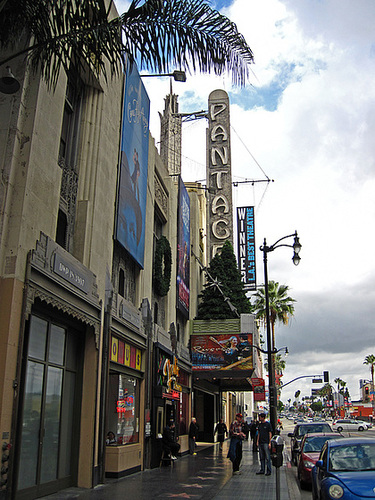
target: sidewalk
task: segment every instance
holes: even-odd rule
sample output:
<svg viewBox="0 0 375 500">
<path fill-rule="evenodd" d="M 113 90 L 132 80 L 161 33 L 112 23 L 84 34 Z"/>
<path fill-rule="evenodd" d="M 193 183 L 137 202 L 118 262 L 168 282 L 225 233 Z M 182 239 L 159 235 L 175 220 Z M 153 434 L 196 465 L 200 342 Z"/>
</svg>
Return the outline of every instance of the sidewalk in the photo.
<svg viewBox="0 0 375 500">
<path fill-rule="evenodd" d="M 225 441 L 222 453 L 218 444 L 209 443 L 197 447 L 198 454 L 194 456 L 189 455 L 179 458 L 172 467 L 168 466 L 144 471 L 128 476 L 119 480 L 108 480 L 108 483 L 89 490 L 78 488 L 73 488 L 42 498 L 50 500 L 77 499 L 82 500 L 122 500 L 126 498 L 137 500 L 180 498 L 199 500 L 226 500 L 230 499 L 243 500 L 276 500 L 276 470 L 273 466 L 272 475 L 268 477 L 254 474 L 259 470 L 258 454 L 251 451 L 251 442 L 244 441 L 241 469 L 241 475 L 232 476 L 232 463 L 226 458 L 229 445 L 229 441 Z M 287 463 L 279 469 L 280 487 L 280 500 L 296 500 L 301 497 L 294 495 L 292 481 L 288 484 Z"/>
</svg>

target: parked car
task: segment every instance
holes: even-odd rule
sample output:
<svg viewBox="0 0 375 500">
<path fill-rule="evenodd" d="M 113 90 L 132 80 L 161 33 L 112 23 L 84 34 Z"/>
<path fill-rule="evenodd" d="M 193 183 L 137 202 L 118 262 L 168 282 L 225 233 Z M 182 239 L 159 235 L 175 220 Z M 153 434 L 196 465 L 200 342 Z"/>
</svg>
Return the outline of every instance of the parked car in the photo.
<svg viewBox="0 0 375 500">
<path fill-rule="evenodd" d="M 346 500 L 375 499 L 375 439 L 353 437 L 327 441 L 323 447 L 319 459 L 312 470 L 312 496 L 313 500 L 326 500 L 337 499 Z"/>
<path fill-rule="evenodd" d="M 311 484 L 311 471 L 319 457 L 323 446 L 327 440 L 337 439 L 342 435 L 332 432 L 328 433 L 320 433 L 306 434 L 303 438 L 301 443 L 298 464 L 298 470 L 297 474 L 302 490 L 307 484 Z"/>
<path fill-rule="evenodd" d="M 291 460 L 294 465 L 297 465 L 298 455 L 300 451 L 300 446 L 303 436 L 308 433 L 320 433 L 333 432 L 329 424 L 324 422 L 320 423 L 309 423 L 305 422 L 303 423 L 298 423 L 295 427 L 293 433 L 288 433 L 288 435 L 291 439 Z"/>
<path fill-rule="evenodd" d="M 333 430 L 337 430 L 338 432 L 347 431 L 363 431 L 368 429 L 368 425 L 365 422 L 352 419 L 339 419 L 335 421 L 332 423 Z"/>
</svg>

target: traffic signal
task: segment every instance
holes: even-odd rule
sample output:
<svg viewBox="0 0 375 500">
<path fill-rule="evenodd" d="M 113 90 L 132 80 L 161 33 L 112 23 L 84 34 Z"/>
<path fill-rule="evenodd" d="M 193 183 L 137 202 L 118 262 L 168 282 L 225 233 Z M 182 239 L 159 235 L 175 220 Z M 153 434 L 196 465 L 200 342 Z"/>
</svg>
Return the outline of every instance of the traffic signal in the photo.
<svg viewBox="0 0 375 500">
<path fill-rule="evenodd" d="M 325 384 L 326 383 L 330 382 L 329 381 L 329 373 L 328 371 L 324 371 L 323 374 Z"/>
</svg>

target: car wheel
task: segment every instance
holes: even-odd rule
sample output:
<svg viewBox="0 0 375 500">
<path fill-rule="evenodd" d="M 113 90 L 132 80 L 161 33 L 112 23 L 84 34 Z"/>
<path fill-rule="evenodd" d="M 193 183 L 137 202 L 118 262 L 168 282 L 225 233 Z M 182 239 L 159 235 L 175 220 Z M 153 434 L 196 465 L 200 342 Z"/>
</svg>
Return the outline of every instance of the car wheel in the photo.
<svg viewBox="0 0 375 500">
<path fill-rule="evenodd" d="M 358 429 L 358 431 L 363 431 L 364 429 L 361 425 Z"/>
<path fill-rule="evenodd" d="M 337 430 L 337 432 L 342 432 L 343 430 L 343 428 L 342 427 L 338 427 Z"/>
</svg>

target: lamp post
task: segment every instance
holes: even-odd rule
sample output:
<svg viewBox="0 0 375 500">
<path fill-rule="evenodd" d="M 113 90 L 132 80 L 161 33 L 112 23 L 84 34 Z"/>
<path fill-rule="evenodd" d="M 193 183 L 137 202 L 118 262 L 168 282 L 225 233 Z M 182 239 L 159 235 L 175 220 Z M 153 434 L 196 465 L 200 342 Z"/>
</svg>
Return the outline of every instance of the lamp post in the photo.
<svg viewBox="0 0 375 500">
<path fill-rule="evenodd" d="M 277 421 L 277 397 L 275 379 L 274 353 L 278 352 L 272 344 L 271 337 L 270 315 L 269 306 L 268 274 L 267 263 L 267 254 L 282 246 L 293 248 L 294 252 L 292 260 L 295 265 L 298 265 L 301 260 L 299 254 L 301 246 L 296 230 L 295 233 L 283 237 L 278 240 L 272 245 L 268 246 L 265 237 L 263 245 L 259 248 L 263 253 L 264 270 L 265 290 L 266 327 L 267 343 L 267 356 L 269 380 L 269 405 L 270 421 L 273 431 L 275 433 Z M 293 245 L 286 244 L 281 242 L 294 236 L 294 241 Z"/>
</svg>

